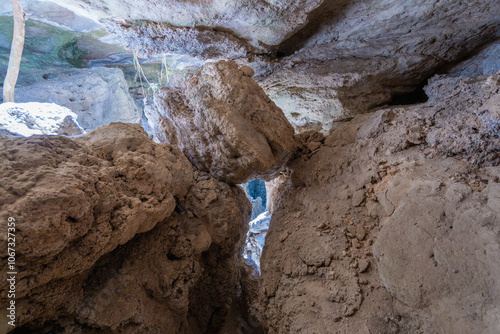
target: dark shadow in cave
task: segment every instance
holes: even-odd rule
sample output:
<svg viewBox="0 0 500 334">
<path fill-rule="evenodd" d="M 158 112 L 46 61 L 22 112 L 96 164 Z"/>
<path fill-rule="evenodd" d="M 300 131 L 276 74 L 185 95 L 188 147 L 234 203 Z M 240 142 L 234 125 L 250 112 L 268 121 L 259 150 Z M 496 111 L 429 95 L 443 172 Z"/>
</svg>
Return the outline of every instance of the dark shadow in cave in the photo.
<svg viewBox="0 0 500 334">
<path fill-rule="evenodd" d="M 387 104 L 390 106 L 405 105 L 410 105 L 423 103 L 427 102 L 429 98 L 425 92 L 424 89 L 428 82 L 428 78 L 420 84 L 412 91 L 407 93 L 399 94 L 395 94 L 392 98 Z"/>
</svg>

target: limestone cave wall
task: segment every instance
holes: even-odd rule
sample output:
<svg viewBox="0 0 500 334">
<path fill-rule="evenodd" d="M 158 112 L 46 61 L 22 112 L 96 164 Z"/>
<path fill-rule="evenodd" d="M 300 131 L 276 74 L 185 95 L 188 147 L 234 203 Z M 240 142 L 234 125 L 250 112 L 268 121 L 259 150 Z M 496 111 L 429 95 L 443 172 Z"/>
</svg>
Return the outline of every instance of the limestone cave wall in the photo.
<svg viewBox="0 0 500 334">
<path fill-rule="evenodd" d="M 500 334 L 500 3 L 496 0 L 367 0 L 244 1 L 21 0 L 28 17 L 25 53 L 15 102 L 47 102 L 61 105 L 42 117 L 26 105 L 2 104 L 0 119 L 0 277 L 1 333 L 86 333 L 341 334 L 443 334 Z M 260 260 L 245 261 L 243 254 L 250 220 L 265 209 L 265 243 Z M 11 19 L 8 4 L 0 4 L 0 75 L 4 76 L 8 57 Z M 15 299 L 8 295 L 13 286 L 9 279 L 8 221 L 15 220 Z M 266 181 L 266 194 L 254 208 L 240 185 L 256 179 Z M 6 321 L 12 299 L 16 304 L 15 328 Z M 15 121 L 30 131 L 16 133 Z"/>
</svg>

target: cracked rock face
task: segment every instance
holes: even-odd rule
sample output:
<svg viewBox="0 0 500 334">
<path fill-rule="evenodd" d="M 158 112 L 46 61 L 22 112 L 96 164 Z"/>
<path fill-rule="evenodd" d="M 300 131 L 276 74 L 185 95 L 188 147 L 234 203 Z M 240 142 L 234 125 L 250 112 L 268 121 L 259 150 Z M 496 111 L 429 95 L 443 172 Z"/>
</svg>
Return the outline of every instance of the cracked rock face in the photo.
<svg viewBox="0 0 500 334">
<path fill-rule="evenodd" d="M 265 94 L 255 81 L 251 78 L 252 71 L 249 67 L 239 69 L 235 62 L 220 61 L 216 63 L 209 63 L 177 80 L 170 87 L 160 90 L 155 96 L 155 107 L 145 111 L 155 136 L 158 140 L 178 146 L 197 168 L 208 171 L 215 178 L 236 184 L 240 184 L 255 179 L 269 180 L 274 178 L 295 149 L 294 131 L 281 111 Z"/>
<path fill-rule="evenodd" d="M 430 97 L 428 102 L 412 106 L 384 108 L 375 113 L 355 117 L 352 121 L 340 125 L 326 138 L 305 136 L 297 157 L 289 163 L 290 177 L 278 185 L 273 196 L 273 213 L 261 261 L 262 279 L 262 310 L 269 333 L 492 333 L 498 331 L 500 287 L 499 246 L 499 180 L 498 110 L 499 78 L 499 73 L 489 76 L 455 78 L 444 76 L 433 77 L 426 89 Z"/>
<path fill-rule="evenodd" d="M 239 256 L 251 211 L 249 202 L 241 189 L 212 179 L 208 174 L 193 170 L 188 160 L 178 149 L 166 144 L 154 144 L 138 125 L 111 123 L 76 139 L 51 136 L 35 136 L 28 138 L 5 136 L 1 138 L 2 178 L 0 183 L 2 220 L 13 216 L 16 221 L 16 265 L 18 270 L 16 292 L 18 326 L 31 332 L 60 332 L 62 327 L 69 332 L 88 333 L 97 330 L 112 333 L 181 333 L 189 330 L 202 331 L 219 327 L 239 286 Z M 217 269 L 216 263 L 224 263 L 223 270 Z M 2 256 L 1 262 L 6 266 L 7 258 Z M 188 322 L 190 316 L 198 320 Z M 2 292 L 7 286 L 2 282 Z"/>
</svg>

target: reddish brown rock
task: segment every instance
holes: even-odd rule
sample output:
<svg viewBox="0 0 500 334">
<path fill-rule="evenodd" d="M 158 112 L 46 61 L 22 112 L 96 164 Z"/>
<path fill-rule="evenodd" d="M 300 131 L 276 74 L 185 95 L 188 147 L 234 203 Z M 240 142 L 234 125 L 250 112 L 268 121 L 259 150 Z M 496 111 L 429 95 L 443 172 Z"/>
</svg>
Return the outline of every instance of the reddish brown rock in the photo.
<svg viewBox="0 0 500 334">
<path fill-rule="evenodd" d="M 202 332 L 219 328 L 237 294 L 240 282 L 240 256 L 251 210 L 249 202 L 241 189 L 215 180 L 205 173 L 193 170 L 189 162 L 179 150 L 167 144 L 154 144 L 138 125 L 111 123 L 74 140 L 62 137 L 33 136 L 29 138 L 1 137 L 0 153 L 3 157 L 1 167 L 2 219 L 16 218 L 17 326 L 31 332 L 56 332 L 87 333 L 98 331 L 109 333 L 167 333 Z M 7 302 L 6 286 L 3 282 L 1 303 Z M 7 258 L 2 254 L 2 266 L 6 267 Z"/>
<path fill-rule="evenodd" d="M 276 176 L 295 149 L 294 131 L 280 109 L 272 102 L 258 85 L 250 76 L 251 72 L 240 70 L 235 62 L 220 61 L 216 63 L 208 63 L 201 68 L 177 78 L 170 88 L 161 89 L 155 96 L 155 107 L 145 111 L 155 135 L 158 139 L 179 147 L 195 166 L 202 170 L 209 171 L 211 175 L 218 179 L 233 183 L 242 183 L 257 178 L 269 180 Z"/>
</svg>

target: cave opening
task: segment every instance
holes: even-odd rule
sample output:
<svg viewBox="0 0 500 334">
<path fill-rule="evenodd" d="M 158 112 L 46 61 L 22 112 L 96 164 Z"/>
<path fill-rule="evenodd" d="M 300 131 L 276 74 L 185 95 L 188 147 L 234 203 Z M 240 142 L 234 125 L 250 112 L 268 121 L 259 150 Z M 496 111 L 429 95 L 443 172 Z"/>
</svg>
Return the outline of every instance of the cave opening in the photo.
<svg viewBox="0 0 500 334">
<path fill-rule="evenodd" d="M 261 180 L 257 179 L 241 185 L 252 205 L 252 211 L 251 220 L 249 223 L 249 230 L 247 234 L 243 255 L 244 259 L 251 265 L 255 266 L 258 272 L 260 273 L 260 260 L 265 242 L 265 238 L 268 231 L 271 215 L 268 210 L 267 203 L 267 198 L 266 183 Z"/>
<path fill-rule="evenodd" d="M 418 85 L 413 91 L 406 93 L 399 94 L 395 94 L 392 98 L 388 103 L 389 106 L 406 105 L 418 104 L 427 102 L 429 98 L 426 93 L 424 89 L 428 82 L 426 79 L 425 81 Z"/>
</svg>

